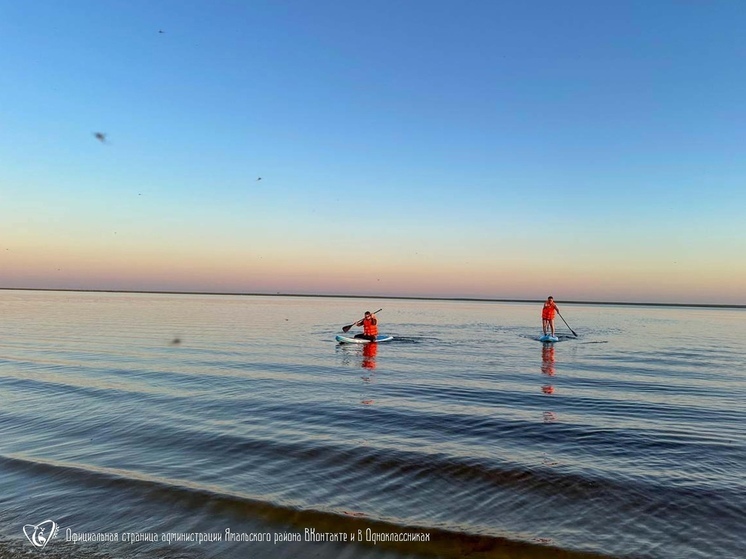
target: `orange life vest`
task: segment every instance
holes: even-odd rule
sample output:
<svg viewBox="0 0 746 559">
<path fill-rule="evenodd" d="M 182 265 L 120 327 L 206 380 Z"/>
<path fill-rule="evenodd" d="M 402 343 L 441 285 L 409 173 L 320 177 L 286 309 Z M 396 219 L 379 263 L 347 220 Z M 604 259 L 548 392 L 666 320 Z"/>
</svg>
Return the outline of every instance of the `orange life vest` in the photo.
<svg viewBox="0 0 746 559">
<path fill-rule="evenodd" d="M 542 319 L 546 320 L 550 320 L 554 319 L 555 313 L 555 308 L 556 308 L 554 303 L 545 302 L 542 311 Z"/>
<path fill-rule="evenodd" d="M 363 327 L 364 335 L 369 336 L 378 336 L 378 330 L 377 325 L 372 317 L 363 319 Z"/>
</svg>

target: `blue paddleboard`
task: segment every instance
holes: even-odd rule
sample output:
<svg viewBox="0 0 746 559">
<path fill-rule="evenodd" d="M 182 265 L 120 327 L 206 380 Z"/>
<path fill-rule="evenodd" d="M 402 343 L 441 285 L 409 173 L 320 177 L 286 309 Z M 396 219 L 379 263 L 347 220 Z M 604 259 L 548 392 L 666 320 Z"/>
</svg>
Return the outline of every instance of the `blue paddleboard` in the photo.
<svg viewBox="0 0 746 559">
<path fill-rule="evenodd" d="M 558 342 L 559 338 L 550 334 L 545 334 L 539 338 L 539 341 L 547 343 L 551 343 Z"/>
</svg>

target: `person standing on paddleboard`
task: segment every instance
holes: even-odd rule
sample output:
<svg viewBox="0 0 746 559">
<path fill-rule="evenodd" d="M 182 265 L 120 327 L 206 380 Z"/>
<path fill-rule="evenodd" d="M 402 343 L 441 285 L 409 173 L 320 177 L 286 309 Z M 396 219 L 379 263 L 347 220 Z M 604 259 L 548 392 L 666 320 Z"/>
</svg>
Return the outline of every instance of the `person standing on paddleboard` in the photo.
<svg viewBox="0 0 746 559">
<path fill-rule="evenodd" d="M 555 336 L 555 329 L 554 324 L 555 312 L 558 312 L 559 310 L 552 296 L 549 296 L 544 303 L 542 310 L 542 326 L 543 334 L 546 335 L 548 330 L 550 331 L 552 336 Z"/>
<path fill-rule="evenodd" d="M 354 335 L 355 338 L 366 339 L 370 340 L 371 342 L 375 342 L 378 334 L 377 319 L 376 315 L 371 313 L 370 311 L 366 311 L 364 318 L 356 323 L 356 326 L 363 326 L 363 333 Z"/>
</svg>

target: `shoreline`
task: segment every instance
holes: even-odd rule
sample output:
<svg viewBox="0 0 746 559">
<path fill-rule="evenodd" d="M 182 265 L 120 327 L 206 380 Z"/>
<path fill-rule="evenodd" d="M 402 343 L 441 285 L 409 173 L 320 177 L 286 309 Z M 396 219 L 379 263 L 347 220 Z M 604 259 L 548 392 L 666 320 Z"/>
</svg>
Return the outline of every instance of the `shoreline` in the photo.
<svg viewBox="0 0 746 559">
<path fill-rule="evenodd" d="M 149 290 L 88 289 L 51 288 L 0 287 L 0 291 L 26 291 L 49 292 L 145 294 L 160 295 L 183 295 L 277 297 L 331 298 L 348 299 L 382 299 L 405 300 L 434 301 L 485 302 L 508 303 L 522 303 L 541 304 L 545 299 L 518 299 L 475 297 L 400 296 L 392 295 L 370 295 L 314 294 L 294 293 L 228 292 Z M 591 305 L 673 307 L 732 309 L 746 309 L 746 304 L 688 303 L 639 302 L 562 300 L 562 304 Z"/>
</svg>

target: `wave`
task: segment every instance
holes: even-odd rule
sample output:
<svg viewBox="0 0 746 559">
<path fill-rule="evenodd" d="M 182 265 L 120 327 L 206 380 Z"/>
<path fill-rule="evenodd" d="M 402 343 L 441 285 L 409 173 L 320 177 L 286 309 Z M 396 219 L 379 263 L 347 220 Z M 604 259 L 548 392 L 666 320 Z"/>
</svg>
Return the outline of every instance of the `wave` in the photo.
<svg viewBox="0 0 746 559">
<path fill-rule="evenodd" d="M 277 529 L 302 531 L 312 528 L 317 533 L 342 533 L 367 535 L 357 544 L 368 548 L 374 546 L 401 556 L 423 555 L 441 557 L 445 559 L 475 556 L 486 559 L 504 559 L 515 557 L 530 559 L 607 559 L 611 556 L 592 551 L 563 549 L 537 537 L 535 542 L 495 535 L 489 535 L 409 523 L 393 518 L 373 518 L 360 511 L 338 510 L 325 510 L 284 505 L 274 502 L 256 499 L 238 492 L 230 492 L 220 487 L 146 475 L 122 469 L 94 467 L 87 465 L 7 455 L 0 457 L 0 468 L 18 471 L 26 475 L 60 478 L 80 485 L 108 491 L 143 492 L 149 499 L 187 509 L 208 509 L 232 517 L 251 517 Z M 28 547 L 19 546 L 18 542 L 0 538 L 0 558 L 28 556 Z M 61 548 L 57 551 L 52 545 L 44 551 L 46 558 L 69 557 L 69 549 Z M 75 557 L 109 557 L 99 551 L 88 554 L 75 547 Z M 412 534 L 419 535 L 424 541 L 396 541 L 404 535 L 409 540 Z M 157 557 L 176 557 L 181 551 L 173 550 L 166 554 L 158 551 Z"/>
</svg>

